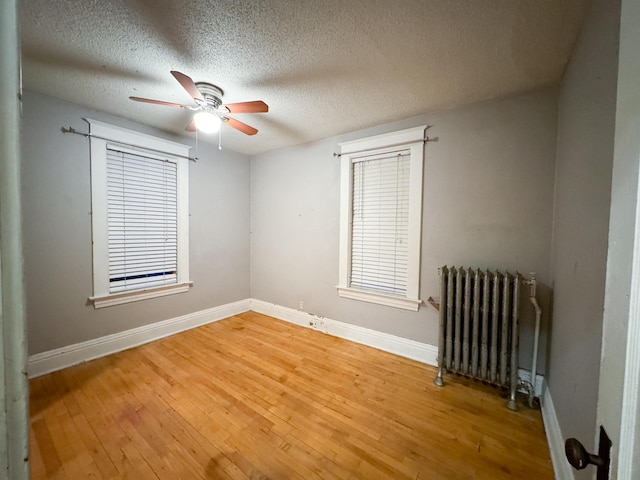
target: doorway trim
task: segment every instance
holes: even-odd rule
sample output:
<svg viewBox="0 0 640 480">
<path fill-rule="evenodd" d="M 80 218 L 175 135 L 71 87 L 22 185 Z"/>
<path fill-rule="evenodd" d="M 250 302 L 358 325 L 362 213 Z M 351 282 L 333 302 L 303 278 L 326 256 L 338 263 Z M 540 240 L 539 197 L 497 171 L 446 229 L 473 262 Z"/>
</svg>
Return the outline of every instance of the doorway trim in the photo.
<svg viewBox="0 0 640 480">
<path fill-rule="evenodd" d="M 640 383 L 640 187 L 636 194 L 636 204 L 633 254 L 631 278 L 630 304 L 627 331 L 627 341 L 625 357 L 625 365 L 620 424 L 620 438 L 618 460 L 618 475 L 621 480 L 633 478 L 634 462 L 634 452 L 639 449 L 636 446 L 638 425 L 638 406 Z M 640 185 L 640 170 L 637 185 Z"/>
</svg>

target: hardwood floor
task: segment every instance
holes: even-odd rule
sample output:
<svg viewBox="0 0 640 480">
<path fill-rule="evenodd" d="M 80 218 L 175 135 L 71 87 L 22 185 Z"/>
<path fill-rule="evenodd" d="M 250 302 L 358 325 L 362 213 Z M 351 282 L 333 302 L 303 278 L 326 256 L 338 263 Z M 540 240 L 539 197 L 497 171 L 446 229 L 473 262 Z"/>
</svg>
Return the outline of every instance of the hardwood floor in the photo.
<svg viewBox="0 0 640 480">
<path fill-rule="evenodd" d="M 505 399 L 495 388 L 447 375 L 447 385 L 440 389 L 433 384 L 435 369 L 420 363 L 250 312 L 132 349 L 31 380 L 31 466 L 33 479 L 267 479 L 553 479 L 553 473 L 540 413 L 523 407 L 518 413 L 505 409 Z"/>
</svg>

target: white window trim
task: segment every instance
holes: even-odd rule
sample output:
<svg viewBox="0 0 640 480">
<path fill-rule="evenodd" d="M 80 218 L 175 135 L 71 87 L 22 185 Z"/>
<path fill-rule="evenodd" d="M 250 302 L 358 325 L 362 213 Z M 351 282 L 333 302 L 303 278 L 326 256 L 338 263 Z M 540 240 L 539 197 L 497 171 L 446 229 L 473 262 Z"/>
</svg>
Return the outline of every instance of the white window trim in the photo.
<svg viewBox="0 0 640 480">
<path fill-rule="evenodd" d="M 188 181 L 189 177 L 188 162 L 189 146 L 90 119 L 86 119 L 90 126 L 91 142 L 91 187 L 92 217 L 93 269 L 93 296 L 89 298 L 95 308 L 100 308 L 168 295 L 186 292 L 194 284 L 189 279 L 189 239 L 188 226 L 189 220 Z M 107 144 L 119 142 L 130 148 L 134 146 L 152 151 L 154 157 L 163 156 L 160 152 L 165 152 L 164 158 L 175 160 L 177 167 L 178 191 L 177 198 L 178 220 L 178 278 L 176 284 L 143 289 L 113 294 L 109 292 L 108 269 L 106 170 Z"/>
<path fill-rule="evenodd" d="M 339 144 L 341 157 L 340 222 L 340 253 L 338 293 L 341 297 L 369 302 L 413 311 L 417 311 L 422 302 L 419 296 L 421 238 L 423 169 L 424 149 L 424 133 L 427 127 L 423 125 L 418 127 L 341 143 Z M 399 146 L 410 151 L 409 238 L 408 272 L 407 279 L 407 297 L 399 297 L 361 290 L 349 287 L 349 273 L 351 269 L 352 197 L 353 182 L 352 175 L 352 163 L 354 158 L 362 156 L 364 152 L 373 155 L 397 150 Z"/>
</svg>

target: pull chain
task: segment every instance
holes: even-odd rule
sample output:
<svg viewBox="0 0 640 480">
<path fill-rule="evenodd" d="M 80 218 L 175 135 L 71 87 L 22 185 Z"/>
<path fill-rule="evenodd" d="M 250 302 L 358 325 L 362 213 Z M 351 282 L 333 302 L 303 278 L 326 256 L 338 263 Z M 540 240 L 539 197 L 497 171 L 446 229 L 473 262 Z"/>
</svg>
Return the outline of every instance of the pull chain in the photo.
<svg viewBox="0 0 640 480">
<path fill-rule="evenodd" d="M 196 157 L 200 158 L 199 157 L 198 142 L 198 130 L 197 126 L 195 131 L 196 137 Z"/>
</svg>

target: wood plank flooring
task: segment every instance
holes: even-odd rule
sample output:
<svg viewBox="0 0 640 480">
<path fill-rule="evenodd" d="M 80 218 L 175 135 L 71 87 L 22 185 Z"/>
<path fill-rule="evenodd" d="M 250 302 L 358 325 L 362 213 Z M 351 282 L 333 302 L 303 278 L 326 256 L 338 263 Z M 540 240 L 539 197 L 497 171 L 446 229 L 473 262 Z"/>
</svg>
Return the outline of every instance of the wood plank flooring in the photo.
<svg viewBox="0 0 640 480">
<path fill-rule="evenodd" d="M 31 466 L 33 479 L 369 479 L 553 479 L 553 473 L 540 413 L 523 407 L 518 413 L 508 410 L 498 389 L 448 375 L 444 389 L 434 386 L 435 368 L 258 314 L 249 312 L 133 349 L 31 380 Z"/>
</svg>

